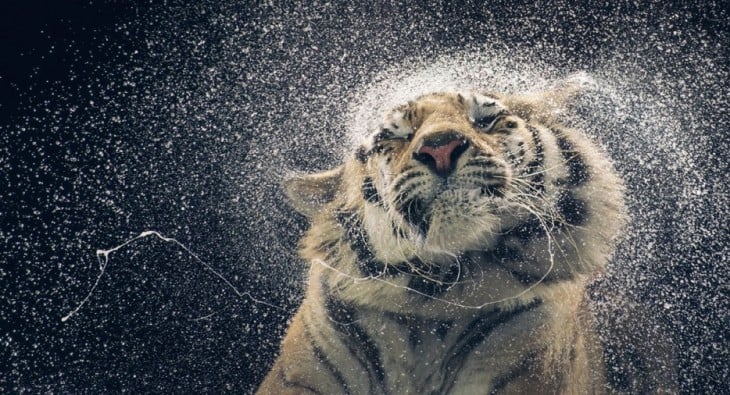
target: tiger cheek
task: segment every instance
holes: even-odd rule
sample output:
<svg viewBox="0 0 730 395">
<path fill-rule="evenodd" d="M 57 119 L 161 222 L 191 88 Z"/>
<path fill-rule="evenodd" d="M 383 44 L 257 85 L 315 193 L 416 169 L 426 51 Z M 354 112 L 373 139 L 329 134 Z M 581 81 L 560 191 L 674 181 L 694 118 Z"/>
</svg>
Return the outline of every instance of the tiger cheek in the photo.
<svg viewBox="0 0 730 395">
<path fill-rule="evenodd" d="M 473 154 L 481 153 L 489 156 L 494 154 L 495 150 L 498 146 L 497 142 L 490 136 L 482 134 L 476 134 L 471 141 L 475 148 L 475 150 L 473 150 Z"/>
</svg>

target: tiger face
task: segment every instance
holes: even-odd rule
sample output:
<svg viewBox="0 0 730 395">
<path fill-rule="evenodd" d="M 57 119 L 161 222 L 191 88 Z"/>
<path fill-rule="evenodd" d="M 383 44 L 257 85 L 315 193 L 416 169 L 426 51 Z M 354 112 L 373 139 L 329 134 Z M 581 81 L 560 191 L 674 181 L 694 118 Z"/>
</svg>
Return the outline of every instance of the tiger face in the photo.
<svg viewBox="0 0 730 395">
<path fill-rule="evenodd" d="M 371 223 L 390 223 L 398 237 L 389 240 L 394 243 L 409 241 L 413 253 L 432 255 L 455 253 L 477 248 L 490 248 L 500 232 L 514 225 L 530 209 L 519 206 L 527 204 L 521 197 L 534 192 L 536 186 L 529 174 L 540 154 L 526 121 L 511 113 L 497 98 L 478 94 L 445 93 L 425 96 L 400 107 L 389 113 L 381 128 L 370 136 L 367 143 L 360 148 L 357 155 L 368 177 L 364 181 L 363 191 L 367 213 L 372 219 Z M 383 251 L 395 251 L 386 238 L 377 238 Z M 537 205 L 532 204 L 533 209 L 544 210 Z"/>
<path fill-rule="evenodd" d="M 569 86 L 538 94 L 508 95 L 469 93 L 435 93 L 421 96 L 386 113 L 381 124 L 335 170 L 292 178 L 284 185 L 295 208 L 311 218 L 312 226 L 303 242 L 302 257 L 343 271 L 349 276 L 386 278 L 389 285 L 370 284 L 366 287 L 332 276 L 334 286 L 357 300 L 363 291 L 370 302 L 377 295 L 416 303 L 419 294 L 479 305 L 484 301 L 502 300 L 541 283 L 564 282 L 602 268 L 625 221 L 623 187 L 606 156 L 582 133 L 559 125 L 556 116 L 576 90 Z M 416 291 L 415 296 L 403 290 Z"/>
</svg>

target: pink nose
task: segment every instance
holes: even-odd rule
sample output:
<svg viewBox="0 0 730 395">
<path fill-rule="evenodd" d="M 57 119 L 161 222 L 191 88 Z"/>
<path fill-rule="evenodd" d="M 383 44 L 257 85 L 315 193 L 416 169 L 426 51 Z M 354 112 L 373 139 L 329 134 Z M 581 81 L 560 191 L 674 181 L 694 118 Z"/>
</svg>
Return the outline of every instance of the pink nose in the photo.
<svg viewBox="0 0 730 395">
<path fill-rule="evenodd" d="M 456 161 L 466 148 L 467 144 L 466 140 L 460 135 L 455 133 L 448 133 L 430 137 L 425 139 L 415 158 L 432 168 L 435 172 L 441 176 L 446 176 L 452 171 Z"/>
</svg>

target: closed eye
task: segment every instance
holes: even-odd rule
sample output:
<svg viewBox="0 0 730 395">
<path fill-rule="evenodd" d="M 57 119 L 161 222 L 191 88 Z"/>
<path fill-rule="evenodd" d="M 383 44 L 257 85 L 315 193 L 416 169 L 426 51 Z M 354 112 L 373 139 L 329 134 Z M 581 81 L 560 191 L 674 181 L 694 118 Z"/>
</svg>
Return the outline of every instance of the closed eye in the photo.
<svg viewBox="0 0 730 395">
<path fill-rule="evenodd" d="M 390 129 L 384 128 L 378 133 L 374 137 L 374 142 L 377 143 L 382 141 L 405 140 L 410 140 L 414 133 L 409 133 L 405 135 L 395 133 L 394 131 Z"/>
<path fill-rule="evenodd" d="M 473 123 L 476 127 L 481 129 L 485 131 L 489 131 L 494 124 L 498 117 L 496 116 L 499 114 L 493 114 L 495 115 L 491 115 L 479 117 L 475 119 Z"/>
<path fill-rule="evenodd" d="M 502 110 L 492 114 L 479 116 L 473 121 L 474 125 L 482 131 L 486 133 L 491 133 L 496 123 L 507 116 L 511 114 L 508 110 Z M 507 126 L 511 128 L 516 126 Z M 510 122 L 513 124 L 515 122 Z"/>
</svg>

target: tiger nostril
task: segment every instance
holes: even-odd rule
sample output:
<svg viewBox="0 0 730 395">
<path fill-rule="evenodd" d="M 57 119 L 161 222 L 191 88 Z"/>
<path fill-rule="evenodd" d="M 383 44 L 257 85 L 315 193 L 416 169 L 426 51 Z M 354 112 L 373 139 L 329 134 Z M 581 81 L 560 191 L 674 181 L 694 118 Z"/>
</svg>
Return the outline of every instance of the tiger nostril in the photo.
<svg viewBox="0 0 730 395">
<path fill-rule="evenodd" d="M 459 157 L 468 147 L 468 142 L 461 134 L 451 132 L 447 133 L 443 133 L 425 138 L 421 146 L 413 155 L 414 158 L 427 166 L 440 176 L 446 177 L 452 172 Z"/>
</svg>

